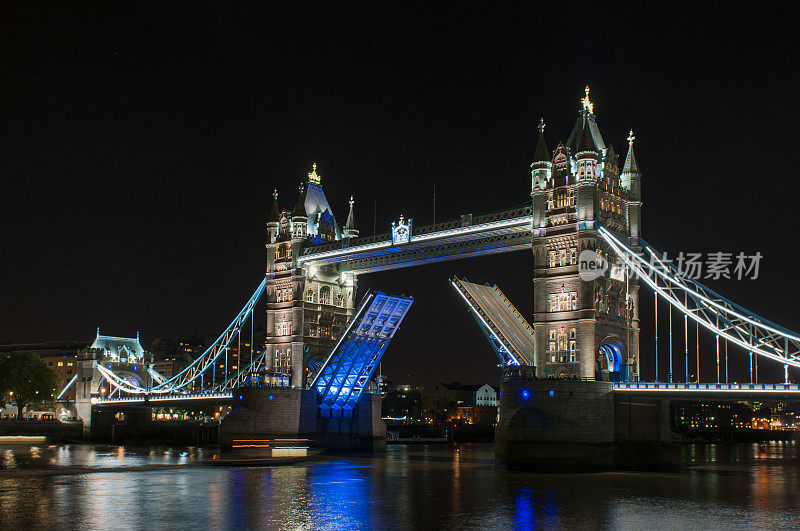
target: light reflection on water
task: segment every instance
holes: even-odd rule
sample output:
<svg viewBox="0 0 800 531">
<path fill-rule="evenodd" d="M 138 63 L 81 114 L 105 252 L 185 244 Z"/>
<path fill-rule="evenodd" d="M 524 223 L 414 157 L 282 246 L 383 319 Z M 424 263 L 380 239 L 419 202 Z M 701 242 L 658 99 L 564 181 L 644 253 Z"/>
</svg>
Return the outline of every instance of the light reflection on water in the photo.
<svg viewBox="0 0 800 531">
<path fill-rule="evenodd" d="M 797 527 L 800 517 L 796 495 L 800 486 L 799 449 L 795 443 L 772 443 L 757 445 L 689 445 L 676 448 L 676 459 L 684 466 L 671 473 L 612 472 L 596 474 L 541 475 L 506 471 L 495 467 L 492 445 L 463 445 L 457 450 L 443 446 L 392 446 L 385 456 L 329 456 L 295 465 L 253 468 L 213 467 L 202 465 L 215 452 L 206 449 L 153 447 L 149 448 L 77 445 L 0 448 L 0 521 L 3 527 L 26 527 L 108 529 L 125 528 L 144 529 L 169 525 L 173 529 L 301 528 L 306 529 L 439 528 L 689 528 Z"/>
</svg>

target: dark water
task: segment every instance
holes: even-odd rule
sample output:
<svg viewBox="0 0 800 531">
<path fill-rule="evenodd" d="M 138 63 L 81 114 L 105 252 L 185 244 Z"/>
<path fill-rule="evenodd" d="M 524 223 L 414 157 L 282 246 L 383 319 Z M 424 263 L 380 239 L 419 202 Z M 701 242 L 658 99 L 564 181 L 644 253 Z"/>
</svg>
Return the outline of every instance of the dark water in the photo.
<svg viewBox="0 0 800 531">
<path fill-rule="evenodd" d="M 255 468 L 219 468 L 201 464 L 214 452 L 200 449 L 140 448 L 85 446 L 0 447 L 0 528 L 117 529 L 231 529 L 254 528 L 270 529 L 465 528 L 570 528 L 673 529 L 800 528 L 800 446 L 794 443 L 774 443 L 763 445 L 688 445 L 675 450 L 682 467 L 671 473 L 617 473 L 546 475 L 510 472 L 495 467 L 492 445 L 465 445 L 457 451 L 445 446 L 396 446 L 380 457 L 324 457 L 298 465 Z"/>
</svg>

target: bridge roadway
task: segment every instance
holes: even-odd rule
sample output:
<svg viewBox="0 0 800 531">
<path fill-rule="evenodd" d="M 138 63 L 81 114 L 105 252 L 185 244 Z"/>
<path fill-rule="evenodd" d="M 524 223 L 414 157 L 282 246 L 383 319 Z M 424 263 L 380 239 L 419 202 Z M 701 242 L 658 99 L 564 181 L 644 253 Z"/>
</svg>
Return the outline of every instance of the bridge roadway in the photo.
<svg viewBox="0 0 800 531">
<path fill-rule="evenodd" d="M 232 405 L 232 391 L 225 392 L 200 392 L 180 394 L 137 395 L 107 398 L 92 398 L 92 405 L 96 407 L 111 407 L 129 405 L 145 405 L 157 407 L 179 407 L 183 405 L 201 406 L 228 405 Z"/>
<path fill-rule="evenodd" d="M 783 383 L 770 384 L 766 383 L 687 383 L 639 382 L 618 382 L 613 384 L 614 392 L 623 395 L 693 400 L 703 399 L 724 400 L 800 400 L 800 384 L 794 383 L 787 384 Z M 232 401 L 232 392 L 203 392 L 169 395 L 141 395 L 107 398 L 92 398 L 92 405 L 97 407 L 146 404 L 152 406 L 180 406 L 184 404 L 199 405 L 230 405 Z"/>
<path fill-rule="evenodd" d="M 783 383 L 770 384 L 766 383 L 674 383 L 652 382 L 618 382 L 613 385 L 614 392 L 625 396 L 648 397 L 693 400 L 707 399 L 716 400 L 800 400 L 800 384 L 792 383 L 787 384 Z"/>
<path fill-rule="evenodd" d="M 410 241 L 402 243 L 393 243 L 391 232 L 372 236 L 341 240 L 336 242 L 306 247 L 298 261 L 305 266 L 334 266 L 340 271 L 346 271 L 359 274 L 408 267 L 436 262 L 530 249 L 532 244 L 531 233 L 532 207 L 526 206 L 478 216 L 466 215 L 459 219 L 436 224 L 412 228 Z"/>
</svg>

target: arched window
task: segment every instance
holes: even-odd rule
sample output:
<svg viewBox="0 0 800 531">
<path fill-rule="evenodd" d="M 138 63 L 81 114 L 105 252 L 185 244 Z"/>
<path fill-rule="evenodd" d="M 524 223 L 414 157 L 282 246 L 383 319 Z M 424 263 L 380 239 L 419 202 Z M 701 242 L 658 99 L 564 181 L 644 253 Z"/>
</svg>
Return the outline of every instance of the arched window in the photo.
<svg viewBox="0 0 800 531">
<path fill-rule="evenodd" d="M 313 289 L 310 288 L 306 290 L 305 295 L 305 301 L 310 303 L 313 302 L 314 294 Z"/>
<path fill-rule="evenodd" d="M 330 305 L 331 303 L 331 289 L 327 286 L 323 286 L 320 290 L 320 303 Z"/>
</svg>

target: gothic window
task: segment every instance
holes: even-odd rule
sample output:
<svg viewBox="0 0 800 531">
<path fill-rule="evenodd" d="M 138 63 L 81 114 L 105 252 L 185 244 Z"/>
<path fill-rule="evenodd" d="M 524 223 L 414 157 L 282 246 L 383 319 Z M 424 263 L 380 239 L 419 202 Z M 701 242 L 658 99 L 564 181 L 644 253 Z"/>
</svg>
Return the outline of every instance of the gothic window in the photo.
<svg viewBox="0 0 800 531">
<path fill-rule="evenodd" d="M 554 312 L 555 311 L 562 311 L 577 310 L 577 292 L 567 292 L 569 293 L 551 294 L 548 298 L 548 311 Z"/>
<path fill-rule="evenodd" d="M 549 254 L 549 263 L 550 267 L 555 267 L 556 263 L 556 252 L 554 251 L 550 251 Z"/>
<path fill-rule="evenodd" d="M 291 334 L 291 323 L 287 322 L 281 322 L 276 324 L 276 336 L 287 336 Z"/>
<path fill-rule="evenodd" d="M 569 362 L 573 363 L 577 361 L 577 352 L 576 341 L 574 340 L 570 340 L 569 343 Z"/>
<path fill-rule="evenodd" d="M 320 325 L 319 328 L 319 337 L 324 338 L 330 338 L 331 336 L 331 329 L 330 325 L 324 324 L 326 325 Z"/>
<path fill-rule="evenodd" d="M 292 296 L 292 292 L 291 288 L 280 288 L 276 290 L 276 302 L 280 303 L 281 302 L 286 302 L 291 301 Z"/>
<path fill-rule="evenodd" d="M 558 350 L 561 351 L 566 351 L 567 349 L 567 342 L 566 335 L 563 331 L 558 334 Z"/>
<path fill-rule="evenodd" d="M 577 249 L 575 248 L 571 248 L 569 252 L 569 261 L 570 265 L 576 265 L 577 263 Z"/>
<path fill-rule="evenodd" d="M 340 292 L 337 295 L 337 306 L 342 307 L 344 306 L 344 294 Z"/>
<path fill-rule="evenodd" d="M 331 303 L 331 288 L 327 286 L 323 286 L 320 290 L 320 303 L 330 305 Z"/>
<path fill-rule="evenodd" d="M 566 251 L 565 249 L 561 249 L 560 251 L 559 249 L 559 266 L 563 266 L 567 265 L 567 256 Z"/>
<path fill-rule="evenodd" d="M 276 372 L 286 373 L 290 372 L 291 366 L 291 356 L 290 352 L 286 351 L 277 351 L 275 354 L 273 365 Z"/>
</svg>

